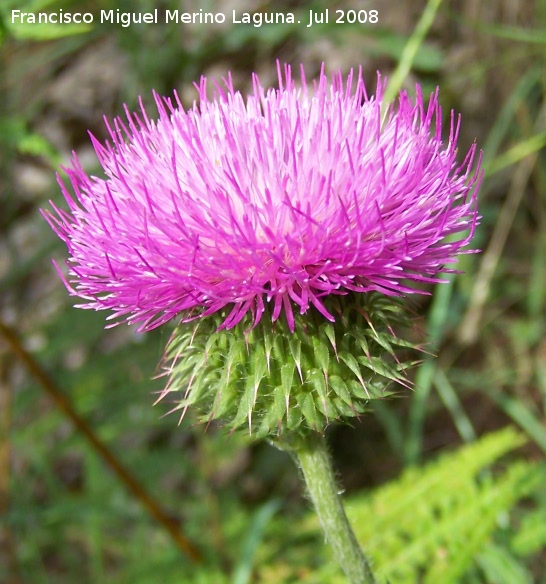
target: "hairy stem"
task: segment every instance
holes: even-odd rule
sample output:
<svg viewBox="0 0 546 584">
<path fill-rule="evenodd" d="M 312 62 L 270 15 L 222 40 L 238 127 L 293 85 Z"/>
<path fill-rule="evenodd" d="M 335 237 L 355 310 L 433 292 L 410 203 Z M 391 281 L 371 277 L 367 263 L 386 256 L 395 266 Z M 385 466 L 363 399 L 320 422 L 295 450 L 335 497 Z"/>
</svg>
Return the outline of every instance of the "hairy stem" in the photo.
<svg viewBox="0 0 546 584">
<path fill-rule="evenodd" d="M 342 503 L 324 436 L 316 432 L 303 437 L 299 436 L 283 437 L 282 448 L 290 452 L 295 459 L 302 471 L 309 494 L 319 518 L 322 528 L 339 564 L 352 584 L 375 584 L 376 582 L 368 561 L 357 541 L 347 517 Z"/>
</svg>

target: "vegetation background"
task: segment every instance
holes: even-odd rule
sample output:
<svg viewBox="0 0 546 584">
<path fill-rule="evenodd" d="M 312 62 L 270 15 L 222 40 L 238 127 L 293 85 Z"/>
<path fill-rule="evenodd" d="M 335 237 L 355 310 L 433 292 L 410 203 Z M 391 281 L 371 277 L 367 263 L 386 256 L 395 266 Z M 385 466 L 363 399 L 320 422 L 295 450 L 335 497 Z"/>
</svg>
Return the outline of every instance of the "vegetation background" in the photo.
<svg viewBox="0 0 546 584">
<path fill-rule="evenodd" d="M 192 84 L 202 74 L 221 77 L 231 70 L 237 87 L 246 92 L 252 70 L 268 85 L 276 82 L 275 59 L 305 66 L 310 79 L 324 60 L 329 71 L 361 66 L 372 88 L 377 69 L 412 92 L 417 81 L 429 92 L 439 85 L 445 116 L 451 108 L 463 114 L 461 153 L 475 140 L 484 151 L 486 174 L 480 197 L 481 224 L 475 242 L 484 253 L 463 258 L 464 272 L 426 298 L 415 299 L 415 338 L 426 340 L 437 359 L 427 359 L 412 373 L 417 389 L 384 403 L 351 427 L 330 427 L 329 437 L 356 531 L 371 554 L 380 575 L 394 583 L 546 583 L 546 153 L 546 3 L 542 0 L 367 0 L 250 2 L 246 0 L 196 2 L 177 0 L 4 0 L 0 9 L 1 100 L 0 111 L 0 581 L 12 584 L 157 583 L 343 582 L 326 549 L 291 460 L 278 451 L 240 435 L 226 436 L 222 428 L 193 425 L 191 413 L 179 424 L 163 404 L 151 407 L 163 380 L 154 378 L 170 327 L 141 335 L 124 326 L 104 331 L 105 314 L 75 310 L 49 259 L 63 260 L 66 251 L 37 211 L 51 199 L 62 205 L 54 174 L 75 149 L 89 171 L 97 167 L 86 130 L 105 138 L 102 116 L 121 115 L 124 102 L 133 110 L 140 94 L 152 113 L 151 88 L 166 96 L 176 89 L 188 106 L 197 96 Z M 292 12 L 303 18 L 330 7 L 330 23 L 307 28 L 302 25 L 86 25 L 13 25 L 10 10 L 70 12 L 181 10 Z M 379 23 L 334 24 L 335 10 L 379 10 Z"/>
</svg>

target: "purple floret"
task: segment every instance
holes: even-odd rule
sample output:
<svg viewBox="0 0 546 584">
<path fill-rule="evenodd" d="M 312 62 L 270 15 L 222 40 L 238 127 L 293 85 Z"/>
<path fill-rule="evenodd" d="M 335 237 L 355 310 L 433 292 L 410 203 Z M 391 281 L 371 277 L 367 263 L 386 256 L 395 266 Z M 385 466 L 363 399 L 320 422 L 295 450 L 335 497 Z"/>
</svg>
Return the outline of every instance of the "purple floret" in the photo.
<svg viewBox="0 0 546 584">
<path fill-rule="evenodd" d="M 86 175 L 76 156 L 67 170 L 74 195 L 58 180 L 70 210 L 56 208 L 43 214 L 69 250 L 67 288 L 86 302 L 79 307 L 112 310 L 110 317 L 140 324 L 140 330 L 149 330 L 175 317 L 187 320 L 229 309 L 221 328 L 232 328 L 249 313 L 255 326 L 270 302 L 273 321 L 284 312 L 290 328 L 294 328 L 294 311 L 305 313 L 312 305 L 329 320 L 334 320 L 323 303 L 327 295 L 377 291 L 390 296 L 422 291 L 410 282 L 440 282 L 438 274 L 448 273 L 471 239 L 478 219 L 476 194 L 482 175 L 474 144 L 461 164 L 456 161 L 459 123 L 452 112 L 447 143 L 442 139 L 441 113 L 436 92 L 425 105 L 419 86 L 414 100 L 402 92 L 395 107 L 382 103 L 383 86 L 380 80 L 375 96 L 368 96 L 361 76 L 335 74 L 330 81 L 322 70 L 318 81 L 308 85 L 303 74 L 299 86 L 292 79 L 289 66 L 279 67 L 279 89 L 264 90 L 257 76 L 253 77 L 254 92 L 245 99 L 234 89 L 230 78 L 208 98 L 206 78 L 198 86 L 200 101 L 186 112 L 175 94 L 175 102 L 155 95 L 160 119 L 151 121 L 144 112 L 127 114 L 127 123 L 118 118 L 109 128 L 112 142 L 103 145 L 91 137 L 106 179 Z"/>
</svg>

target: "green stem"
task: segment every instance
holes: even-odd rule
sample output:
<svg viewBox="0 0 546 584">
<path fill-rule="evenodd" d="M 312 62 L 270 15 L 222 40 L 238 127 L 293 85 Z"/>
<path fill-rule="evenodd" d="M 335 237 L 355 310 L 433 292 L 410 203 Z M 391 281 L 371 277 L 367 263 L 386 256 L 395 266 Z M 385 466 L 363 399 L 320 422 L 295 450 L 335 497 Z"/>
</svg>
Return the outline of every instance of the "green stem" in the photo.
<svg viewBox="0 0 546 584">
<path fill-rule="evenodd" d="M 282 448 L 291 452 L 302 471 L 309 494 L 319 518 L 322 528 L 338 562 L 352 584 L 375 584 L 376 580 L 371 570 L 369 562 L 361 549 L 351 528 L 342 503 L 324 436 L 315 432 L 304 437 L 296 436 L 283 436 Z"/>
</svg>

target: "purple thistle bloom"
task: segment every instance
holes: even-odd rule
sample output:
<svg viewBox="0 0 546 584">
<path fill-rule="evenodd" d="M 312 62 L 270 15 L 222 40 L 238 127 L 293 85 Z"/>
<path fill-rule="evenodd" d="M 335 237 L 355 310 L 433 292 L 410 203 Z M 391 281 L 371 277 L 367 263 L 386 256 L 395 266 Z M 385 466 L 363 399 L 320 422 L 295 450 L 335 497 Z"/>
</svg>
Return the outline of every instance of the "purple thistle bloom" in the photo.
<svg viewBox="0 0 546 584">
<path fill-rule="evenodd" d="M 375 97 L 367 95 L 360 70 L 355 89 L 352 71 L 345 82 L 341 74 L 333 75 L 331 83 L 323 71 L 310 88 L 301 69 L 302 88 L 295 86 L 289 67 L 279 68 L 279 89 L 264 90 L 255 74 L 252 94 L 246 99 L 233 89 L 230 77 L 209 101 L 205 77 L 198 87 L 200 102 L 186 112 L 175 94 L 176 103 L 155 95 L 160 120 L 150 121 L 142 107 L 140 114 L 126 112 L 128 122 L 116 118 L 109 128 L 112 144 L 103 145 L 91 137 L 106 179 L 86 175 L 76 156 L 67 170 L 75 196 L 59 181 L 70 212 L 55 207 L 43 214 L 69 249 L 69 291 L 87 301 L 79 307 L 112 310 L 110 318 L 123 317 L 130 323 L 139 322 L 141 330 L 151 329 L 180 314 L 184 321 L 231 308 L 221 327 L 229 330 L 249 312 L 256 325 L 269 301 L 273 321 L 284 311 L 290 330 L 294 330 L 294 309 L 304 314 L 312 305 L 329 320 L 334 320 L 322 302 L 330 294 L 377 291 L 390 296 L 422 291 L 410 287 L 411 282 L 438 282 L 437 274 L 448 271 L 472 236 L 478 218 L 476 194 L 481 178 L 480 160 L 473 171 L 476 148 L 473 144 L 461 165 L 456 162 L 459 121 L 452 112 L 447 144 L 442 140 L 441 113 L 436 92 L 425 105 L 419 85 L 415 101 L 401 92 L 396 109 L 381 102 L 384 85 L 379 81 Z"/>
</svg>

